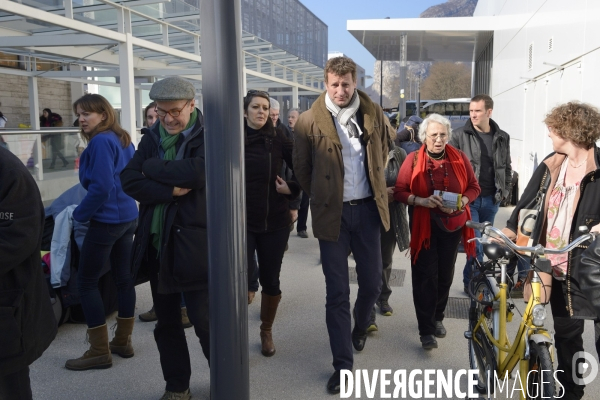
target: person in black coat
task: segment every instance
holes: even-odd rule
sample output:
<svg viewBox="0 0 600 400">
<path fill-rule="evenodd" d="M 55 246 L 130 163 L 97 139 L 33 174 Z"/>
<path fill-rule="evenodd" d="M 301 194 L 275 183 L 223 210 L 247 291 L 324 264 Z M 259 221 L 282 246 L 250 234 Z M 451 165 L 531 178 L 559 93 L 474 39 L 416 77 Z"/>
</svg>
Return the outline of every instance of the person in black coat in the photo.
<svg viewBox="0 0 600 400">
<path fill-rule="evenodd" d="M 132 251 L 132 268 L 134 273 L 141 272 L 149 274 L 154 307 L 158 321 L 154 333 L 160 355 L 161 365 L 166 384 L 165 398 L 187 399 L 191 397 L 189 386 L 191 371 L 190 359 L 180 311 L 181 292 L 188 307 L 188 316 L 200 341 L 203 352 L 208 361 L 210 356 L 209 335 L 208 255 L 205 172 L 205 149 L 203 115 L 195 106 L 195 89 L 192 83 L 180 77 L 169 77 L 153 84 L 149 98 L 156 101 L 156 109 L 160 122 L 153 125 L 143 137 L 132 159 L 120 175 L 124 191 L 140 203 L 139 220 Z"/>
<path fill-rule="evenodd" d="M 32 176 L 19 159 L 7 150 L 0 146 L 0 400 L 24 400 L 32 398 L 29 376 L 29 365 L 42 355 L 56 336 L 57 324 L 50 302 L 50 297 L 41 266 L 40 248 L 44 223 L 44 210 L 39 190 Z"/>
<path fill-rule="evenodd" d="M 281 297 L 280 282 L 279 278 L 282 261 L 292 225 L 297 215 L 297 210 L 290 210 L 289 201 L 298 197 L 300 193 L 300 185 L 292 180 L 286 181 L 279 176 L 284 161 L 292 169 L 292 160 L 293 142 L 287 138 L 282 130 L 274 127 L 269 117 L 270 104 L 267 92 L 250 90 L 244 100 L 245 132 L 245 162 L 247 225 L 247 239 L 248 275 L 252 276 L 255 266 L 253 257 L 256 251 L 258 258 L 260 282 L 262 286 L 261 305 L 261 333 L 262 355 L 272 356 L 275 352 L 272 336 L 272 326 Z"/>
</svg>

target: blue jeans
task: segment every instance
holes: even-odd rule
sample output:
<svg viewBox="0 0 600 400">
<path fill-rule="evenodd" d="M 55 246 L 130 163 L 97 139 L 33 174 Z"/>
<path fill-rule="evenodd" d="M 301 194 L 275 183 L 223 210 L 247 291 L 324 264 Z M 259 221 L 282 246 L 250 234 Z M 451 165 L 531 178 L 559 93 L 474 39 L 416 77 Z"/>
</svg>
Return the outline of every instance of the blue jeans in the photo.
<svg viewBox="0 0 600 400">
<path fill-rule="evenodd" d="M 491 222 L 493 225 L 495 216 L 499 208 L 499 204 L 495 204 L 495 197 L 492 195 L 489 196 L 481 197 L 476 198 L 470 205 L 471 217 L 473 221 L 480 222 Z M 466 286 L 470 280 L 473 267 L 473 259 L 468 258 L 463 271 L 463 284 Z M 477 259 L 481 262 L 483 262 L 483 251 L 482 246 L 478 241 L 476 244 L 476 253 Z M 481 237 L 481 232 L 478 230 L 474 230 L 476 237 Z"/>
<path fill-rule="evenodd" d="M 105 324 L 104 307 L 98 286 L 101 270 L 109 262 L 118 293 L 118 316 L 122 318 L 129 318 L 134 316 L 134 311 L 136 298 L 133 275 L 131 268 L 131 252 L 133 241 L 133 237 L 136 227 L 136 220 L 121 224 L 108 224 L 92 220 L 82 245 L 78 275 L 78 287 L 80 299 L 88 327 L 92 328 Z"/>
</svg>

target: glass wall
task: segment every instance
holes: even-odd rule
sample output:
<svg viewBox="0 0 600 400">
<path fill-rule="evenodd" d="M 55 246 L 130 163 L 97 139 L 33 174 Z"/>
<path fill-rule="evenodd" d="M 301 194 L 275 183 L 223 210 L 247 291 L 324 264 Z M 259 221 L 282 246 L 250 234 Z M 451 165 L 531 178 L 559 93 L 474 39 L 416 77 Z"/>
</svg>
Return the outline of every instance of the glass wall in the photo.
<svg viewBox="0 0 600 400">
<path fill-rule="evenodd" d="M 327 26 L 303 5 L 298 0 L 242 0 L 242 30 L 253 34 L 272 43 L 279 48 L 297 56 L 306 61 L 323 68 L 327 60 L 328 42 L 328 35 Z"/>
</svg>

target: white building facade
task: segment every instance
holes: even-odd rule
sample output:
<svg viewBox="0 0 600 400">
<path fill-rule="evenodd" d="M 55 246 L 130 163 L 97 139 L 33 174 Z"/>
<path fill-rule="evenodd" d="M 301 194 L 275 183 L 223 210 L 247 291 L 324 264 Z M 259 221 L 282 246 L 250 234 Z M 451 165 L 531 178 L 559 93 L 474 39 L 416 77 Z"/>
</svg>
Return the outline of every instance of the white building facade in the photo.
<svg viewBox="0 0 600 400">
<path fill-rule="evenodd" d="M 364 20 L 349 20 L 346 28 L 377 60 L 395 60 L 445 62 L 471 62 L 473 66 L 472 94 L 489 94 L 494 99 L 495 105 L 492 117 L 511 137 L 511 150 L 513 169 L 519 172 L 521 192 L 540 162 L 553 151 L 546 127 L 542 122 L 546 114 L 555 106 L 571 101 L 582 101 L 600 108 L 600 0 L 574 0 L 567 2 L 556 0 L 479 0 L 473 17 Z M 402 46 L 403 37 L 408 46 Z"/>
<path fill-rule="evenodd" d="M 511 135 L 511 151 L 514 169 L 520 173 L 521 183 L 527 182 L 535 168 L 547 154 L 553 151 L 551 142 L 547 135 L 547 128 L 542 122 L 546 114 L 555 106 L 571 101 L 582 101 L 600 108 L 600 17 L 600 1 L 573 0 L 568 2 L 553 0 L 510 0 L 504 1 L 480 0 L 473 17 L 490 16 L 518 17 L 524 23 L 509 29 L 495 28 L 493 38 L 493 54 L 490 87 L 490 94 L 496 103 L 492 118 Z"/>
</svg>

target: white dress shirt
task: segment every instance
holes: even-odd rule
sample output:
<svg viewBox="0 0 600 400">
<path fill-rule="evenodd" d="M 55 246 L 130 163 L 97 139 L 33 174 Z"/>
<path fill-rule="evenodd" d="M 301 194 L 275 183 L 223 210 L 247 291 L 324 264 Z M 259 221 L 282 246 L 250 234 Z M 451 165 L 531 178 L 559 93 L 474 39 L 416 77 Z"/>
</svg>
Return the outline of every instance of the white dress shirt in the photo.
<svg viewBox="0 0 600 400">
<path fill-rule="evenodd" d="M 361 143 L 360 138 L 350 138 L 347 128 L 340 125 L 335 117 L 333 118 L 342 146 L 342 152 L 344 168 L 344 183 L 343 202 L 362 199 L 372 195 L 369 183 L 367 178 L 365 165 L 366 149 Z M 355 124 L 361 137 L 363 133 L 354 117 L 350 121 Z"/>
</svg>

